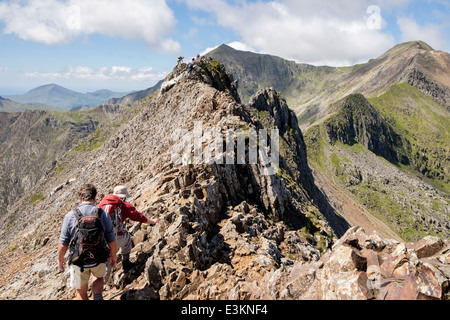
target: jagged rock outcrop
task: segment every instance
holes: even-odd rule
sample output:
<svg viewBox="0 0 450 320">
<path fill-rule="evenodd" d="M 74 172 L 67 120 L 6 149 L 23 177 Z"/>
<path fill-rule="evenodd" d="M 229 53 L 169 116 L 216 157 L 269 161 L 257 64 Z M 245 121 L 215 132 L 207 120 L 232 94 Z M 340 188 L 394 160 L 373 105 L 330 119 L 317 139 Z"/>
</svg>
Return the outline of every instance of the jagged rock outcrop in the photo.
<svg viewBox="0 0 450 320">
<path fill-rule="evenodd" d="M 318 261 L 310 263 L 297 262 L 287 271 L 277 271 L 265 276 L 258 289 L 254 288 L 250 296 L 254 298 L 278 299 L 363 300 L 448 300 L 450 291 L 450 243 L 435 237 L 427 237 L 415 243 L 400 243 L 394 240 L 385 239 L 375 232 L 368 235 L 361 227 L 353 227 Z M 271 291 L 266 289 L 273 286 L 277 287 Z"/>
<path fill-rule="evenodd" d="M 411 72 L 407 80 L 408 83 L 426 94 L 430 96 L 440 103 L 446 106 L 447 110 L 450 110 L 450 89 L 444 85 L 440 85 L 437 83 L 427 78 L 427 76 L 421 71 L 415 68 Z"/>
</svg>

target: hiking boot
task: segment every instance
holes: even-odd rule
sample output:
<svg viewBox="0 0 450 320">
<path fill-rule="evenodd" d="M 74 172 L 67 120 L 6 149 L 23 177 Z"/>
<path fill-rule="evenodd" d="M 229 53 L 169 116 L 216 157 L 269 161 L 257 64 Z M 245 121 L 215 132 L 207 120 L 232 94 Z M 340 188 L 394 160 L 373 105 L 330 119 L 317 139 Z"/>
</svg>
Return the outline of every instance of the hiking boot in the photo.
<svg viewBox="0 0 450 320">
<path fill-rule="evenodd" d="M 135 267 L 135 263 L 132 262 L 128 260 L 122 262 L 123 270 L 125 273 L 128 272 Z"/>
</svg>

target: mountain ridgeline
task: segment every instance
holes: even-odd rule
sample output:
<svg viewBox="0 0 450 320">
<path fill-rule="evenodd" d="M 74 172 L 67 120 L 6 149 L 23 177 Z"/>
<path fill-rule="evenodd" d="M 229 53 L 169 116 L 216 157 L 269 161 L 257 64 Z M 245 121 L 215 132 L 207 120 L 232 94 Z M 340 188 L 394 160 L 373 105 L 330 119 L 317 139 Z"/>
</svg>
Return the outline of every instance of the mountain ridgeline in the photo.
<svg viewBox="0 0 450 320">
<path fill-rule="evenodd" d="M 318 67 L 286 61 L 280 58 L 237 51 L 223 45 L 196 62 L 192 73 L 186 64 L 180 64 L 146 96 L 129 96 L 129 100 L 113 100 L 91 109 L 74 112 L 29 111 L 11 114 L 0 113 L 0 120 L 18 141 L 3 132 L 1 143 L 11 150 L 2 154 L 2 161 L 37 167 L 42 162 L 41 170 L 33 177 L 30 170 L 7 175 L 7 184 L 15 180 L 17 192 L 4 204 L 1 216 L 0 299 L 72 299 L 75 293 L 67 287 L 67 278 L 58 269 L 56 248 L 63 216 L 77 205 L 76 192 L 84 183 L 95 183 L 101 196 L 110 193 L 115 186 L 125 184 L 133 197 L 131 201 L 146 216 L 160 218 L 160 223 L 152 227 L 127 221 L 133 244 L 131 258 L 137 265 L 131 272 L 123 273 L 120 259 L 104 295 L 105 299 L 169 300 L 266 299 L 449 299 L 450 266 L 449 179 L 449 112 L 447 104 L 448 74 L 441 74 L 449 54 L 435 51 L 421 41 L 400 45 L 366 64 L 346 68 Z M 278 129 L 280 161 L 273 175 L 264 174 L 267 164 L 250 162 L 249 132 L 257 132 L 262 129 L 268 130 L 267 146 L 258 141 L 258 148 L 272 155 L 272 129 Z M 232 147 L 234 164 L 197 163 L 194 158 L 197 149 L 222 159 L 231 155 L 217 147 L 218 139 Z M 226 135 L 229 131 L 245 135 L 245 164 L 237 164 L 239 140 L 227 141 Z M 201 149 L 193 140 L 197 123 L 202 123 Z M 207 133 L 209 128 L 222 134 L 219 138 Z M 187 163 L 173 161 L 177 155 Z M 51 152 L 59 152 L 52 162 Z M 42 143 L 51 150 L 43 152 Z M 34 133 L 41 138 L 30 140 Z"/>
<path fill-rule="evenodd" d="M 399 44 L 379 57 L 366 63 L 349 67 L 319 67 L 297 63 L 270 56 L 238 51 L 224 45 L 211 52 L 209 56 L 219 59 L 233 72 L 240 84 L 240 94 L 248 96 L 261 87 L 269 85 L 280 91 L 290 106 L 296 111 L 308 148 L 308 159 L 318 179 L 326 184 L 320 187 L 329 190 L 328 198 L 343 208 L 356 201 L 358 209 L 352 204 L 350 211 L 343 210 L 339 212 L 352 221 L 356 210 L 359 216 L 370 214 L 379 218 L 405 240 L 419 239 L 429 233 L 445 237 L 449 236 L 450 165 L 448 155 L 450 151 L 450 104 L 450 54 L 434 50 L 422 40 Z M 363 159 L 360 152 L 370 151 Z M 259 74 L 267 74 L 259 81 Z"/>
</svg>

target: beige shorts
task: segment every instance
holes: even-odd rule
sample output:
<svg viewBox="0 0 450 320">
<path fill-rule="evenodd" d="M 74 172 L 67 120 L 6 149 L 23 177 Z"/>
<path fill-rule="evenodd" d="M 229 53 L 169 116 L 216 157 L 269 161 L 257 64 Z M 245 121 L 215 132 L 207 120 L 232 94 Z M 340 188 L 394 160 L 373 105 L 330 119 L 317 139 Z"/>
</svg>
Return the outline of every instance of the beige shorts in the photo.
<svg viewBox="0 0 450 320">
<path fill-rule="evenodd" d="M 84 268 L 82 273 L 80 267 L 73 265 L 69 265 L 69 287 L 73 289 L 79 289 L 88 283 L 91 275 L 97 278 L 103 278 L 106 272 L 106 263 L 103 263 L 95 267 L 89 268 Z"/>
</svg>

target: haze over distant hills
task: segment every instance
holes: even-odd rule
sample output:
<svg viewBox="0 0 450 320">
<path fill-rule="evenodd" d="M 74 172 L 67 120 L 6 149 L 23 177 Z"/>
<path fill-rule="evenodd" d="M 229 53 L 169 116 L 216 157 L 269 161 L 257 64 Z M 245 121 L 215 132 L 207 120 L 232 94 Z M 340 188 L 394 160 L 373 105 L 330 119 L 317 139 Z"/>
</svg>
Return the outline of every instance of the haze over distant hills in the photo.
<svg viewBox="0 0 450 320">
<path fill-rule="evenodd" d="M 43 104 L 37 103 L 26 103 L 24 104 L 13 101 L 0 96 L 0 112 L 21 112 L 27 110 L 41 109 L 50 110 L 56 109 L 58 108 L 50 107 L 48 106 Z"/>
<path fill-rule="evenodd" d="M 47 84 L 33 89 L 24 94 L 18 95 L 8 95 L 2 97 L 22 104 L 39 104 L 63 110 L 70 110 L 68 109 L 84 106 L 93 106 L 98 105 L 110 98 L 119 98 L 131 93 L 129 92 L 115 92 L 105 89 L 92 92 L 84 93 L 77 92 L 63 87 L 56 84 Z"/>
</svg>

